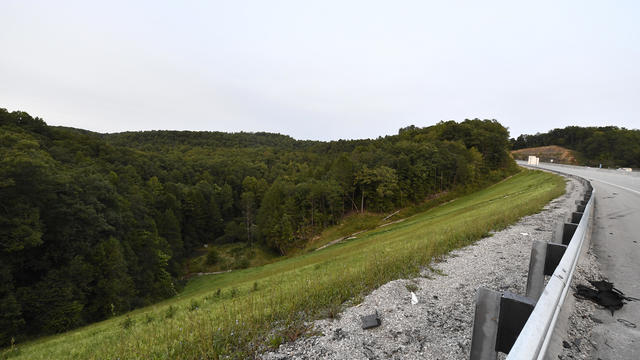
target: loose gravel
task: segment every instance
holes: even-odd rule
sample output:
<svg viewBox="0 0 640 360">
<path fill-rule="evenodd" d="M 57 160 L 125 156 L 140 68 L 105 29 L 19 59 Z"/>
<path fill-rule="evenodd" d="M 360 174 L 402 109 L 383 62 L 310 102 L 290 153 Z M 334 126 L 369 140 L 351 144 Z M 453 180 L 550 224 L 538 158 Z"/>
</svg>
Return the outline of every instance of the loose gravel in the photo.
<svg viewBox="0 0 640 360">
<path fill-rule="evenodd" d="M 539 213 L 525 217 L 515 224 L 469 246 L 452 252 L 440 262 L 433 262 L 422 270 L 419 277 L 392 281 L 375 290 L 363 299 L 362 303 L 345 309 L 337 319 L 318 320 L 313 323 L 316 335 L 299 339 L 291 343 L 282 344 L 276 351 L 262 354 L 261 358 L 267 360 L 302 359 L 469 359 L 472 327 L 477 290 L 481 287 L 524 295 L 526 284 L 531 245 L 534 240 L 549 241 L 558 222 L 566 218 L 570 210 L 574 212 L 575 202 L 584 187 L 578 180 L 567 178 L 566 194 L 552 201 Z M 378 327 L 363 331 L 361 317 L 377 312 L 383 323 Z M 571 319 L 580 326 L 587 313 L 579 303 Z M 579 268 L 577 275 L 591 278 L 590 270 L 591 264 Z M 569 341 L 580 342 L 580 330 L 572 337 L 568 335 Z M 418 299 L 418 304 L 412 304 L 412 290 Z M 575 356 L 567 349 L 566 359 Z"/>
</svg>

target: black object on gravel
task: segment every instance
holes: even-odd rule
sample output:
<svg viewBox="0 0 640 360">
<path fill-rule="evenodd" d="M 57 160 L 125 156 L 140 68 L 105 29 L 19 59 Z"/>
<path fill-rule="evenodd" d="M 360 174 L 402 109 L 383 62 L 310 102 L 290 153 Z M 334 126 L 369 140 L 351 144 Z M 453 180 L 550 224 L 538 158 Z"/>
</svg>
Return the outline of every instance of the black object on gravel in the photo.
<svg viewBox="0 0 640 360">
<path fill-rule="evenodd" d="M 575 297 L 581 299 L 590 300 L 610 310 L 613 317 L 614 312 L 622 308 L 625 303 L 624 301 L 633 301 L 638 299 L 626 296 L 619 290 L 614 287 L 612 283 L 602 280 L 604 281 L 588 281 L 594 288 L 579 284 L 576 287 Z"/>
<path fill-rule="evenodd" d="M 374 314 L 361 317 L 362 323 L 362 329 L 367 329 L 376 327 L 381 325 L 381 321 L 378 315 L 377 310 Z"/>
</svg>

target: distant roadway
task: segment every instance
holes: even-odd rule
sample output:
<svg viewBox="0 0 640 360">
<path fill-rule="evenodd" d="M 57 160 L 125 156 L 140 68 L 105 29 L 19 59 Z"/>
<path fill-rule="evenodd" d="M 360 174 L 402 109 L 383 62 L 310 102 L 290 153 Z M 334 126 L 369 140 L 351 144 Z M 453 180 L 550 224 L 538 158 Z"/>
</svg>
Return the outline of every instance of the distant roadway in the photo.
<svg viewBox="0 0 640 360">
<path fill-rule="evenodd" d="M 620 290 L 630 297 L 640 298 L 640 173 L 629 173 L 624 171 L 562 165 L 546 163 L 540 163 L 537 167 L 580 176 L 589 180 L 596 191 L 594 227 L 591 240 L 603 274 Z M 592 340 L 596 347 L 594 359 L 640 359 L 640 300 L 627 304 L 613 316 L 604 310 L 596 310 L 594 316 L 603 322 L 595 326 Z"/>
</svg>

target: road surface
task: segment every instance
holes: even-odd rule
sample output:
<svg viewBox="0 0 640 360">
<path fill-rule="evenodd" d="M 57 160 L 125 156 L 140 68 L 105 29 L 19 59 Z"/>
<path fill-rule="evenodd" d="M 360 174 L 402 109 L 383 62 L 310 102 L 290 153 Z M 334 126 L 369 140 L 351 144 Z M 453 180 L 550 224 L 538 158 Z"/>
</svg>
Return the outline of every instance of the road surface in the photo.
<svg viewBox="0 0 640 360">
<path fill-rule="evenodd" d="M 579 176 L 590 180 L 596 192 L 594 225 L 592 237 L 592 242 L 603 273 L 614 285 L 628 296 L 640 299 L 640 174 L 614 170 L 540 163 L 538 167 Z M 597 347 L 593 358 L 606 360 L 611 359 L 640 359 L 640 300 L 626 305 L 612 316 L 604 310 L 597 310 L 595 316 L 604 323 L 595 326 L 592 338 Z"/>
</svg>

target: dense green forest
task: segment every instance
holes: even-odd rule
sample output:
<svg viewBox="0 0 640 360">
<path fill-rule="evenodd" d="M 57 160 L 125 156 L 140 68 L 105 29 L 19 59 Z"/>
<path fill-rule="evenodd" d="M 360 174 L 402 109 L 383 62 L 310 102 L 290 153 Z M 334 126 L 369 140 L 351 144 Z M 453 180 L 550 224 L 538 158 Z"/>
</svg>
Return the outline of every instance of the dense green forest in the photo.
<svg viewBox="0 0 640 360">
<path fill-rule="evenodd" d="M 172 296 L 178 292 L 185 261 L 201 245 L 240 242 L 264 245 L 282 254 L 302 245 L 311 237 L 351 212 L 388 212 L 445 191 L 476 188 L 501 179 L 517 170 L 509 154 L 509 132 L 495 120 L 466 120 L 460 123 L 451 121 L 424 128 L 413 126 L 401 129 L 397 135 L 368 140 L 298 141 L 280 134 L 160 131 L 100 134 L 82 130 L 50 126 L 24 112 L 0 112 L 0 345 L 34 336 L 60 332 L 118 314 Z"/>
<path fill-rule="evenodd" d="M 597 166 L 601 163 L 603 167 L 640 167 L 640 130 L 630 130 L 613 126 L 601 127 L 584 127 L 571 126 L 561 129 L 555 129 L 545 133 L 538 133 L 534 135 L 521 135 L 515 139 L 510 139 L 514 150 L 525 148 L 553 145 L 561 146 L 578 151 L 581 155 L 580 161 L 586 165 Z"/>
</svg>

